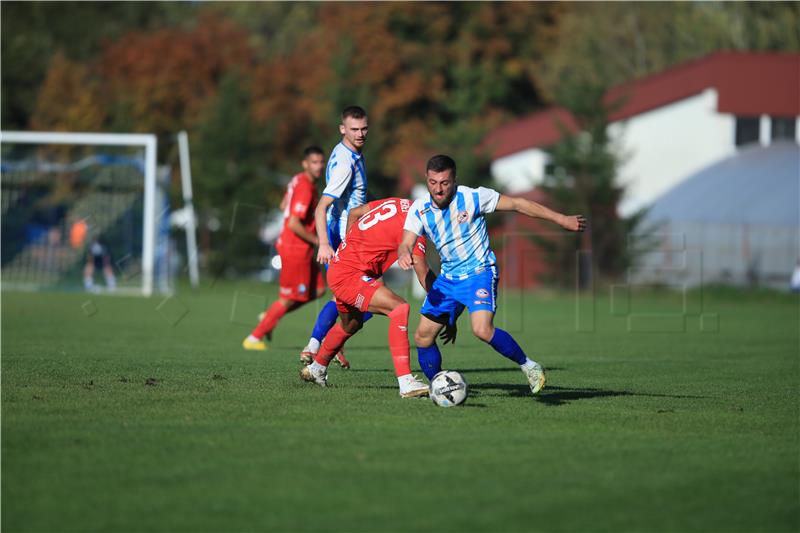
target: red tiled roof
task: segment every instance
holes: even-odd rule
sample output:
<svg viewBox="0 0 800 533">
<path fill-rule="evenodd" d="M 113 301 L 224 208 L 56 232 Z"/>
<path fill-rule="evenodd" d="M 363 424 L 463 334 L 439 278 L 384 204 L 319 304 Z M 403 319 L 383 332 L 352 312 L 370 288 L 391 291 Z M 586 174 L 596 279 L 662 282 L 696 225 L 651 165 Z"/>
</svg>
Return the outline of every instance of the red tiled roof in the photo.
<svg viewBox="0 0 800 533">
<path fill-rule="evenodd" d="M 656 74 L 613 87 L 606 93 L 606 100 L 610 102 L 623 97 L 623 106 L 610 116 L 611 121 L 619 121 L 697 94 L 708 88 L 714 88 L 719 92 L 717 112 L 738 115 L 800 116 L 800 53 L 718 52 Z M 575 121 L 568 112 L 560 108 L 552 108 L 531 115 L 496 129 L 487 136 L 485 143 L 495 159 L 526 149 L 545 146 L 556 142 L 562 135 L 553 120 L 557 118 L 574 132 Z"/>
</svg>

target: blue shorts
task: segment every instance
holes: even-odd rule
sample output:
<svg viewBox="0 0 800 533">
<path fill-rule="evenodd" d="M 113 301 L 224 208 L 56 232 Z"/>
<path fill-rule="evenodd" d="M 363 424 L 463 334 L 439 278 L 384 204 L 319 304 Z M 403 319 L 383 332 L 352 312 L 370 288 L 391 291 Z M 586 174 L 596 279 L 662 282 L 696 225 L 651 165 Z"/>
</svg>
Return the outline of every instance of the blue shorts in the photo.
<svg viewBox="0 0 800 533">
<path fill-rule="evenodd" d="M 445 315 L 453 322 L 461 313 L 466 306 L 470 313 L 483 310 L 496 312 L 496 303 L 498 276 L 496 267 L 492 266 L 463 280 L 451 280 L 441 275 L 436 279 L 430 292 L 427 296 L 420 312 L 432 320 L 441 323 Z"/>
</svg>

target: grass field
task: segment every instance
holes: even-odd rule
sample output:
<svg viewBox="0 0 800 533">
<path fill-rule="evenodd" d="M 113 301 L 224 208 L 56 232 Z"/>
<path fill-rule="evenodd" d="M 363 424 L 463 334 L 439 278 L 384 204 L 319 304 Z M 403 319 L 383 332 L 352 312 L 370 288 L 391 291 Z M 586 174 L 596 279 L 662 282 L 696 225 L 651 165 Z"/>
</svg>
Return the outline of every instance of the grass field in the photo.
<svg viewBox="0 0 800 533">
<path fill-rule="evenodd" d="M 508 296 L 504 321 L 529 354 L 549 368 L 548 386 L 538 398 L 531 397 L 521 371 L 471 336 L 465 319 L 455 348 L 444 348 L 445 366 L 462 371 L 471 384 L 471 396 L 463 408 L 441 409 L 424 400 L 400 400 L 386 347 L 386 318 L 375 318 L 348 347 L 353 370 L 330 369 L 331 388 L 324 390 L 299 381 L 297 355 L 316 316 L 313 305 L 283 319 L 269 353 L 244 352 L 239 345 L 274 286 L 217 284 L 167 300 L 79 294 L 2 293 L 2 531 L 412 531 L 798 531 L 800 524 L 799 310 L 797 297 L 766 292 L 710 291 L 689 296 L 646 291 L 613 302 L 605 295 L 581 304 L 579 329 L 573 295 L 548 293 Z M 691 316 L 667 316 L 686 307 Z"/>
</svg>

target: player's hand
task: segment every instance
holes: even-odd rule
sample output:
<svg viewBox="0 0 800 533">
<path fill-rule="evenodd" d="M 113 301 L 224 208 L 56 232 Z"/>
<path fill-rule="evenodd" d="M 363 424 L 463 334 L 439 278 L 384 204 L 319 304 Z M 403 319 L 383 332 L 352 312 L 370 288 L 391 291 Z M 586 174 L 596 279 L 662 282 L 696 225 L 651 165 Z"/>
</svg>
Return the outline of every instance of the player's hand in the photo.
<svg viewBox="0 0 800 533">
<path fill-rule="evenodd" d="M 576 215 L 572 216 L 564 216 L 561 224 L 563 228 L 569 231 L 578 232 L 583 232 L 586 227 L 586 218 L 582 215 Z"/>
<path fill-rule="evenodd" d="M 443 344 L 451 343 L 455 344 L 457 335 L 457 327 L 455 323 L 446 325 L 443 331 L 439 334 L 439 338 L 443 341 Z"/>
<path fill-rule="evenodd" d="M 321 264 L 329 264 L 333 258 L 335 254 L 334 250 L 332 248 L 329 244 L 320 244 L 317 255 L 317 261 Z"/>
<path fill-rule="evenodd" d="M 398 258 L 398 265 L 404 270 L 408 270 L 412 268 L 414 263 L 413 262 L 413 258 L 411 254 L 407 252 L 403 252 Z"/>
</svg>

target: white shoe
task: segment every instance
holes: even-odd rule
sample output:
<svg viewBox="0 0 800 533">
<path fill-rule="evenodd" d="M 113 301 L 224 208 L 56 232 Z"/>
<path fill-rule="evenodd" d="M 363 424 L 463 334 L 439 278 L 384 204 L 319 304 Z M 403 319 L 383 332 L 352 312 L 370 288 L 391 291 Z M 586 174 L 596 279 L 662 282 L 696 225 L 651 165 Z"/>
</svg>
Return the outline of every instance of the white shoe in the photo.
<svg viewBox="0 0 800 533">
<path fill-rule="evenodd" d="M 404 383 L 400 385 L 400 391 L 399 393 L 402 398 L 412 398 L 425 396 L 429 396 L 429 386 L 418 379 L 415 375 L 410 375 L 410 379 L 407 379 Z"/>
<path fill-rule="evenodd" d="M 546 380 L 545 369 L 539 364 L 534 362 L 532 365 L 522 365 L 521 368 L 523 372 L 526 376 L 530 385 L 531 390 L 533 394 L 537 394 L 545 386 Z"/>
<path fill-rule="evenodd" d="M 315 372 L 313 368 L 309 365 L 310 366 L 304 366 L 300 371 L 300 378 L 305 381 L 310 382 L 316 383 L 322 387 L 328 387 L 327 376 L 327 371 Z"/>
</svg>

